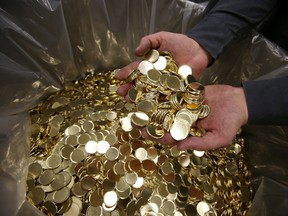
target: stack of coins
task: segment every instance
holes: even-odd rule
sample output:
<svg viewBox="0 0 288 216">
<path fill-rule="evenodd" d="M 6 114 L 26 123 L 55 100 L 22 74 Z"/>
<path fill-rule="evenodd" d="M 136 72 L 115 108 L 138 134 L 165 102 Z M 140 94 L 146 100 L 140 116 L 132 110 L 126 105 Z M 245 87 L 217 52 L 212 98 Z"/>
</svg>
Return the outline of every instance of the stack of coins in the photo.
<svg viewBox="0 0 288 216">
<path fill-rule="evenodd" d="M 202 129 L 195 133 L 194 123 L 199 119 L 205 118 L 209 113 L 210 109 L 207 104 L 203 104 L 204 100 L 204 86 L 194 79 L 191 68 L 187 65 L 183 65 L 179 67 L 168 52 L 164 52 L 160 53 L 156 50 L 152 49 L 139 64 L 138 68 L 132 71 L 125 82 L 133 83 L 133 87 L 129 89 L 128 96 L 131 101 L 136 104 L 136 112 L 132 115 L 131 124 L 140 127 L 146 126 L 147 133 L 154 138 L 158 139 L 163 137 L 165 131 L 170 133 L 173 138 L 178 141 L 185 139 L 188 136 L 202 135 L 206 132 Z M 144 122 L 142 118 L 145 118 Z"/>
<path fill-rule="evenodd" d="M 142 138 L 141 131 L 128 125 L 123 129 L 121 124 L 126 121 L 127 115 L 136 122 L 142 123 L 147 121 L 147 115 L 137 114 L 135 105 L 124 102 L 122 97 L 116 94 L 117 87 L 120 83 L 114 78 L 114 71 L 103 74 L 88 75 L 85 79 L 69 83 L 64 90 L 52 95 L 45 101 L 30 111 L 32 126 L 30 161 L 27 179 L 27 199 L 45 214 L 50 215 L 142 215 L 154 215 L 160 216 L 173 215 L 178 216 L 203 215 L 245 215 L 251 203 L 252 193 L 250 178 L 243 152 L 244 141 L 239 133 L 229 147 L 207 152 L 189 150 L 185 151 L 179 151 L 176 146 L 163 145 Z M 165 119 L 168 114 L 164 110 L 151 114 L 155 122 Z M 150 110 L 155 109 L 155 102 L 143 101 L 137 105 Z M 157 124 L 151 124 L 151 132 L 158 136 L 162 133 Z M 179 111 L 176 119 L 190 118 L 186 110 Z"/>
</svg>

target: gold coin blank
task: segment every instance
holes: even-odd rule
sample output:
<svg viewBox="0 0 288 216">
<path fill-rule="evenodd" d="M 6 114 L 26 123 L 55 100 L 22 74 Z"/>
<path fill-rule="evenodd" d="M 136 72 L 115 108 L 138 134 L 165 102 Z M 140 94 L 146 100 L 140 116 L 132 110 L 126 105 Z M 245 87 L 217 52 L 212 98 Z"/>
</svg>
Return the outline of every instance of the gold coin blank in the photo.
<svg viewBox="0 0 288 216">
<path fill-rule="evenodd" d="M 83 131 L 87 132 L 93 130 L 94 128 L 94 123 L 91 121 L 84 121 L 81 126 L 81 127 L 83 130 Z"/>
<path fill-rule="evenodd" d="M 152 69 L 148 71 L 147 74 L 147 79 L 151 82 L 157 84 L 159 82 L 161 74 L 157 69 Z"/>
<path fill-rule="evenodd" d="M 141 161 L 145 160 L 146 158 L 147 160 L 147 152 L 145 148 L 139 147 L 141 148 L 136 149 L 135 153 L 135 157 Z"/>
<path fill-rule="evenodd" d="M 86 211 L 86 215 L 89 216 L 99 216 L 103 215 L 103 208 L 101 206 L 97 206 L 95 207 L 91 205 L 91 206 L 88 207 Z"/>
<path fill-rule="evenodd" d="M 128 92 L 128 97 L 131 102 L 136 102 L 139 98 L 139 91 L 137 90 L 133 87 L 129 89 Z"/>
<path fill-rule="evenodd" d="M 85 151 L 89 154 L 95 154 L 97 151 L 97 142 L 93 140 L 88 141 L 85 145 Z"/>
<path fill-rule="evenodd" d="M 114 191 L 109 191 L 105 193 L 103 197 L 103 200 L 106 206 L 108 207 L 112 207 L 116 205 L 117 203 L 118 198 L 116 192 Z"/>
<path fill-rule="evenodd" d="M 60 150 L 60 154 L 63 159 L 68 159 L 70 158 L 70 154 L 73 152 L 74 148 L 73 146 L 69 145 L 64 145 Z"/>
<path fill-rule="evenodd" d="M 35 205 L 38 205 L 43 202 L 43 201 L 45 197 L 45 193 L 43 189 L 39 187 L 35 187 L 34 189 L 28 192 L 27 197 L 30 198 Z"/>
<path fill-rule="evenodd" d="M 33 162 L 35 163 L 30 164 L 28 168 L 28 171 L 31 176 L 35 179 L 36 178 L 41 174 L 42 170 L 43 170 L 41 165 L 37 162 Z"/>
<path fill-rule="evenodd" d="M 113 147 L 109 148 L 105 154 L 106 158 L 111 161 L 112 161 L 116 160 L 119 156 L 119 151 L 116 147 Z"/>
<path fill-rule="evenodd" d="M 157 61 L 159 57 L 159 52 L 157 50 L 153 49 L 151 49 L 147 54 L 146 53 L 144 58 L 148 61 L 153 63 Z"/>
<path fill-rule="evenodd" d="M 74 135 L 78 134 L 81 130 L 80 126 L 75 124 L 73 125 L 69 126 L 71 127 L 66 128 L 65 133 L 67 135 Z"/>
<path fill-rule="evenodd" d="M 97 181 L 91 176 L 89 175 L 87 175 L 80 179 L 81 185 L 80 183 L 81 187 L 82 188 L 84 189 L 82 190 L 90 190 L 95 186 Z"/>
<path fill-rule="evenodd" d="M 43 206 L 45 209 L 48 215 L 56 215 L 57 211 L 58 211 L 58 207 L 57 206 L 54 202 L 50 201 L 45 201 L 43 204 Z"/>
<path fill-rule="evenodd" d="M 137 111 L 143 112 L 149 114 L 151 114 L 156 111 L 157 106 L 156 106 L 154 101 L 148 100 L 143 100 L 138 103 L 137 104 Z"/>
<path fill-rule="evenodd" d="M 85 157 L 85 154 L 83 150 L 79 149 L 75 149 L 70 155 L 70 160 L 74 163 L 78 163 L 82 161 Z"/>
<path fill-rule="evenodd" d="M 159 139 L 163 137 L 164 135 L 164 129 L 160 124 L 156 124 L 150 123 L 146 126 L 146 130 L 149 136 L 153 137 L 151 138 Z"/>
<path fill-rule="evenodd" d="M 38 179 L 38 182 L 42 185 L 47 185 L 51 183 L 54 179 L 55 178 L 55 174 L 54 174 L 53 170 L 47 169 L 49 170 L 46 170 L 42 173 L 41 174 Z"/>
<path fill-rule="evenodd" d="M 174 121 L 170 130 L 170 135 L 171 133 L 172 138 L 178 141 L 180 141 L 184 139 L 188 136 L 190 130 L 190 126 L 188 122 L 185 120 L 183 120 L 179 119 L 181 120 Z"/>
<path fill-rule="evenodd" d="M 57 154 L 53 154 L 49 156 L 46 160 L 46 164 L 48 168 L 53 169 L 58 168 L 56 167 L 60 166 L 61 162 L 62 162 L 62 158 Z"/>
<path fill-rule="evenodd" d="M 138 68 L 141 74 L 142 73 L 144 75 L 148 74 L 147 73 L 150 69 L 154 69 L 154 67 L 152 63 L 146 60 L 144 60 L 140 62 Z"/>
<path fill-rule="evenodd" d="M 89 201 L 91 206 L 96 207 L 101 205 L 103 201 L 103 196 L 100 196 L 97 190 L 96 190 L 92 192 L 89 197 Z"/>
<path fill-rule="evenodd" d="M 71 191 L 75 196 L 79 197 L 83 197 L 88 191 L 83 189 L 81 186 L 81 184 L 82 183 L 79 182 L 75 183 L 71 189 Z"/>
<path fill-rule="evenodd" d="M 146 113 L 142 112 L 136 112 L 132 114 L 131 118 L 131 122 L 135 125 L 141 127 L 142 127 L 148 124 L 149 120 L 149 116 Z"/>
<path fill-rule="evenodd" d="M 181 65 L 178 69 L 178 73 L 184 80 L 188 75 L 192 75 L 192 70 L 190 66 L 188 65 Z"/>
<path fill-rule="evenodd" d="M 161 167 L 161 169 L 164 175 L 165 174 L 169 174 L 173 172 L 174 172 L 174 171 L 173 167 L 171 163 L 167 161 L 168 162 L 164 162 Z"/>
<path fill-rule="evenodd" d="M 65 179 L 64 175 L 60 174 L 57 174 L 54 179 L 51 183 L 50 185 L 53 190 L 58 190 L 65 186 Z"/>
<path fill-rule="evenodd" d="M 157 167 L 155 163 L 154 162 L 154 161 L 147 159 L 146 159 L 142 161 L 142 165 L 144 170 L 149 171 L 151 172 L 156 170 Z"/>
<path fill-rule="evenodd" d="M 165 200 L 163 203 L 163 208 L 166 213 L 170 215 L 173 214 L 176 209 L 175 203 L 171 200 Z"/>
<path fill-rule="evenodd" d="M 167 87 L 171 90 L 176 91 L 180 89 L 180 79 L 178 77 L 171 75 L 167 77 L 166 82 Z"/>
<path fill-rule="evenodd" d="M 209 204 L 204 201 L 200 201 L 197 205 L 196 207 L 197 211 L 197 212 L 200 216 L 204 216 L 206 212 L 207 212 L 211 209 L 210 208 Z"/>
<path fill-rule="evenodd" d="M 91 137 L 88 133 L 84 133 L 79 135 L 77 140 L 80 145 L 85 145 L 89 140 L 90 142 Z"/>
<path fill-rule="evenodd" d="M 157 61 L 153 63 L 154 68 L 158 70 L 164 70 L 167 64 L 167 59 L 165 57 L 161 56 L 160 55 Z M 146 73 L 147 75 L 147 72 Z"/>
<path fill-rule="evenodd" d="M 68 199 L 70 195 L 70 189 L 66 187 L 62 188 L 61 190 L 55 191 L 53 195 L 53 199 L 55 202 L 56 203 L 62 203 Z"/>
</svg>

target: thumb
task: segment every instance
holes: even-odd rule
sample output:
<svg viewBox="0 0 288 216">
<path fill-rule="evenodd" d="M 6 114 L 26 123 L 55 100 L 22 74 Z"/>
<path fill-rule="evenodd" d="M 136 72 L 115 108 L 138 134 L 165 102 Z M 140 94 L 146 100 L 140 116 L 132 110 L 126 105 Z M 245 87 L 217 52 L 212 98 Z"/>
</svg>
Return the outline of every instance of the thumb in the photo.
<svg viewBox="0 0 288 216">
<path fill-rule="evenodd" d="M 151 41 L 147 38 L 145 38 L 145 37 L 141 39 L 140 43 L 136 49 L 135 50 L 135 55 L 139 57 L 144 56 L 145 54 L 149 52 L 149 51 L 152 47 Z"/>
<path fill-rule="evenodd" d="M 160 47 L 161 43 L 159 40 L 160 40 L 160 33 L 157 33 L 153 34 L 146 36 L 141 39 L 140 43 L 136 49 L 135 50 L 135 55 L 139 57 L 143 56 L 148 53 L 151 49 L 158 49 Z"/>
</svg>

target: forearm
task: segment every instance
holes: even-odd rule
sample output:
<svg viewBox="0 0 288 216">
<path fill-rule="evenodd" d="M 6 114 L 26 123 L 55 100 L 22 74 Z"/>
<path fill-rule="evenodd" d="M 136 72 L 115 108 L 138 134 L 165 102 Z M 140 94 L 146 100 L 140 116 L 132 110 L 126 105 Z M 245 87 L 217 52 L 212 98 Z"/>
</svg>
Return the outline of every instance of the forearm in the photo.
<svg viewBox="0 0 288 216">
<path fill-rule="evenodd" d="M 272 11 L 276 4 L 278 0 L 239 0 L 235 1 L 223 0 L 219 0 L 206 14 L 204 18 L 192 29 L 186 34 L 192 38 L 208 51 L 213 58 L 216 59 L 226 46 L 241 33 L 245 29 L 257 24 L 265 18 Z"/>
<path fill-rule="evenodd" d="M 288 75 L 287 77 L 265 80 L 251 81 L 247 81 L 243 82 L 243 86 L 245 94 L 247 104 L 248 112 L 248 124 L 260 124 L 283 125 L 288 125 Z"/>
</svg>

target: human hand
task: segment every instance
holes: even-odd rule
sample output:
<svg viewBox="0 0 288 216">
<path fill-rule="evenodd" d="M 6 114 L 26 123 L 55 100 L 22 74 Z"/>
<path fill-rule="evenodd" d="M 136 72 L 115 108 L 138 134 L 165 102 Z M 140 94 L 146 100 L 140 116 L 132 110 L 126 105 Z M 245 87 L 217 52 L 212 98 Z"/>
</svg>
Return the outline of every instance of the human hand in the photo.
<svg viewBox="0 0 288 216">
<path fill-rule="evenodd" d="M 160 51 L 166 51 L 170 52 L 177 64 L 180 66 L 185 64 L 191 66 L 194 78 L 199 78 L 207 66 L 212 60 L 212 58 L 197 42 L 183 34 L 174 33 L 166 32 L 160 32 L 143 37 L 139 45 L 135 50 L 135 55 L 140 57 L 145 55 L 147 53 L 152 49 L 156 49 Z M 119 70 L 116 74 L 116 78 L 120 80 L 124 80 L 128 77 L 129 73 L 138 67 L 140 61 L 136 61 Z M 122 96 L 127 98 L 127 93 L 132 84 L 126 83 L 118 88 L 118 94 Z"/>
<path fill-rule="evenodd" d="M 206 130 L 205 136 L 201 137 L 189 137 L 181 141 L 177 142 L 173 139 L 169 133 L 166 133 L 164 137 L 160 139 L 155 141 L 159 142 L 163 144 L 176 144 L 179 150 L 193 149 L 196 150 L 205 150 L 214 149 L 225 146 L 231 144 L 234 137 L 241 126 L 247 123 L 248 119 L 248 114 L 245 96 L 242 88 L 238 88 L 226 85 L 210 85 L 205 87 L 205 103 L 209 105 L 210 109 L 210 113 L 206 118 L 198 120 L 196 123 L 198 128 L 202 128 Z M 144 138 L 151 139 L 144 129 L 142 131 L 142 135 Z"/>
<path fill-rule="evenodd" d="M 180 66 L 185 64 L 190 66 L 192 69 L 194 78 L 199 78 L 202 74 L 204 70 L 212 60 L 212 58 L 208 52 L 203 48 L 194 40 L 183 34 L 167 32 L 162 31 L 157 33 L 146 36 L 142 38 L 139 45 L 135 50 L 135 55 L 140 57 L 146 54 L 152 49 L 156 49 L 159 51 L 166 51 L 170 52 L 177 64 Z"/>
</svg>

